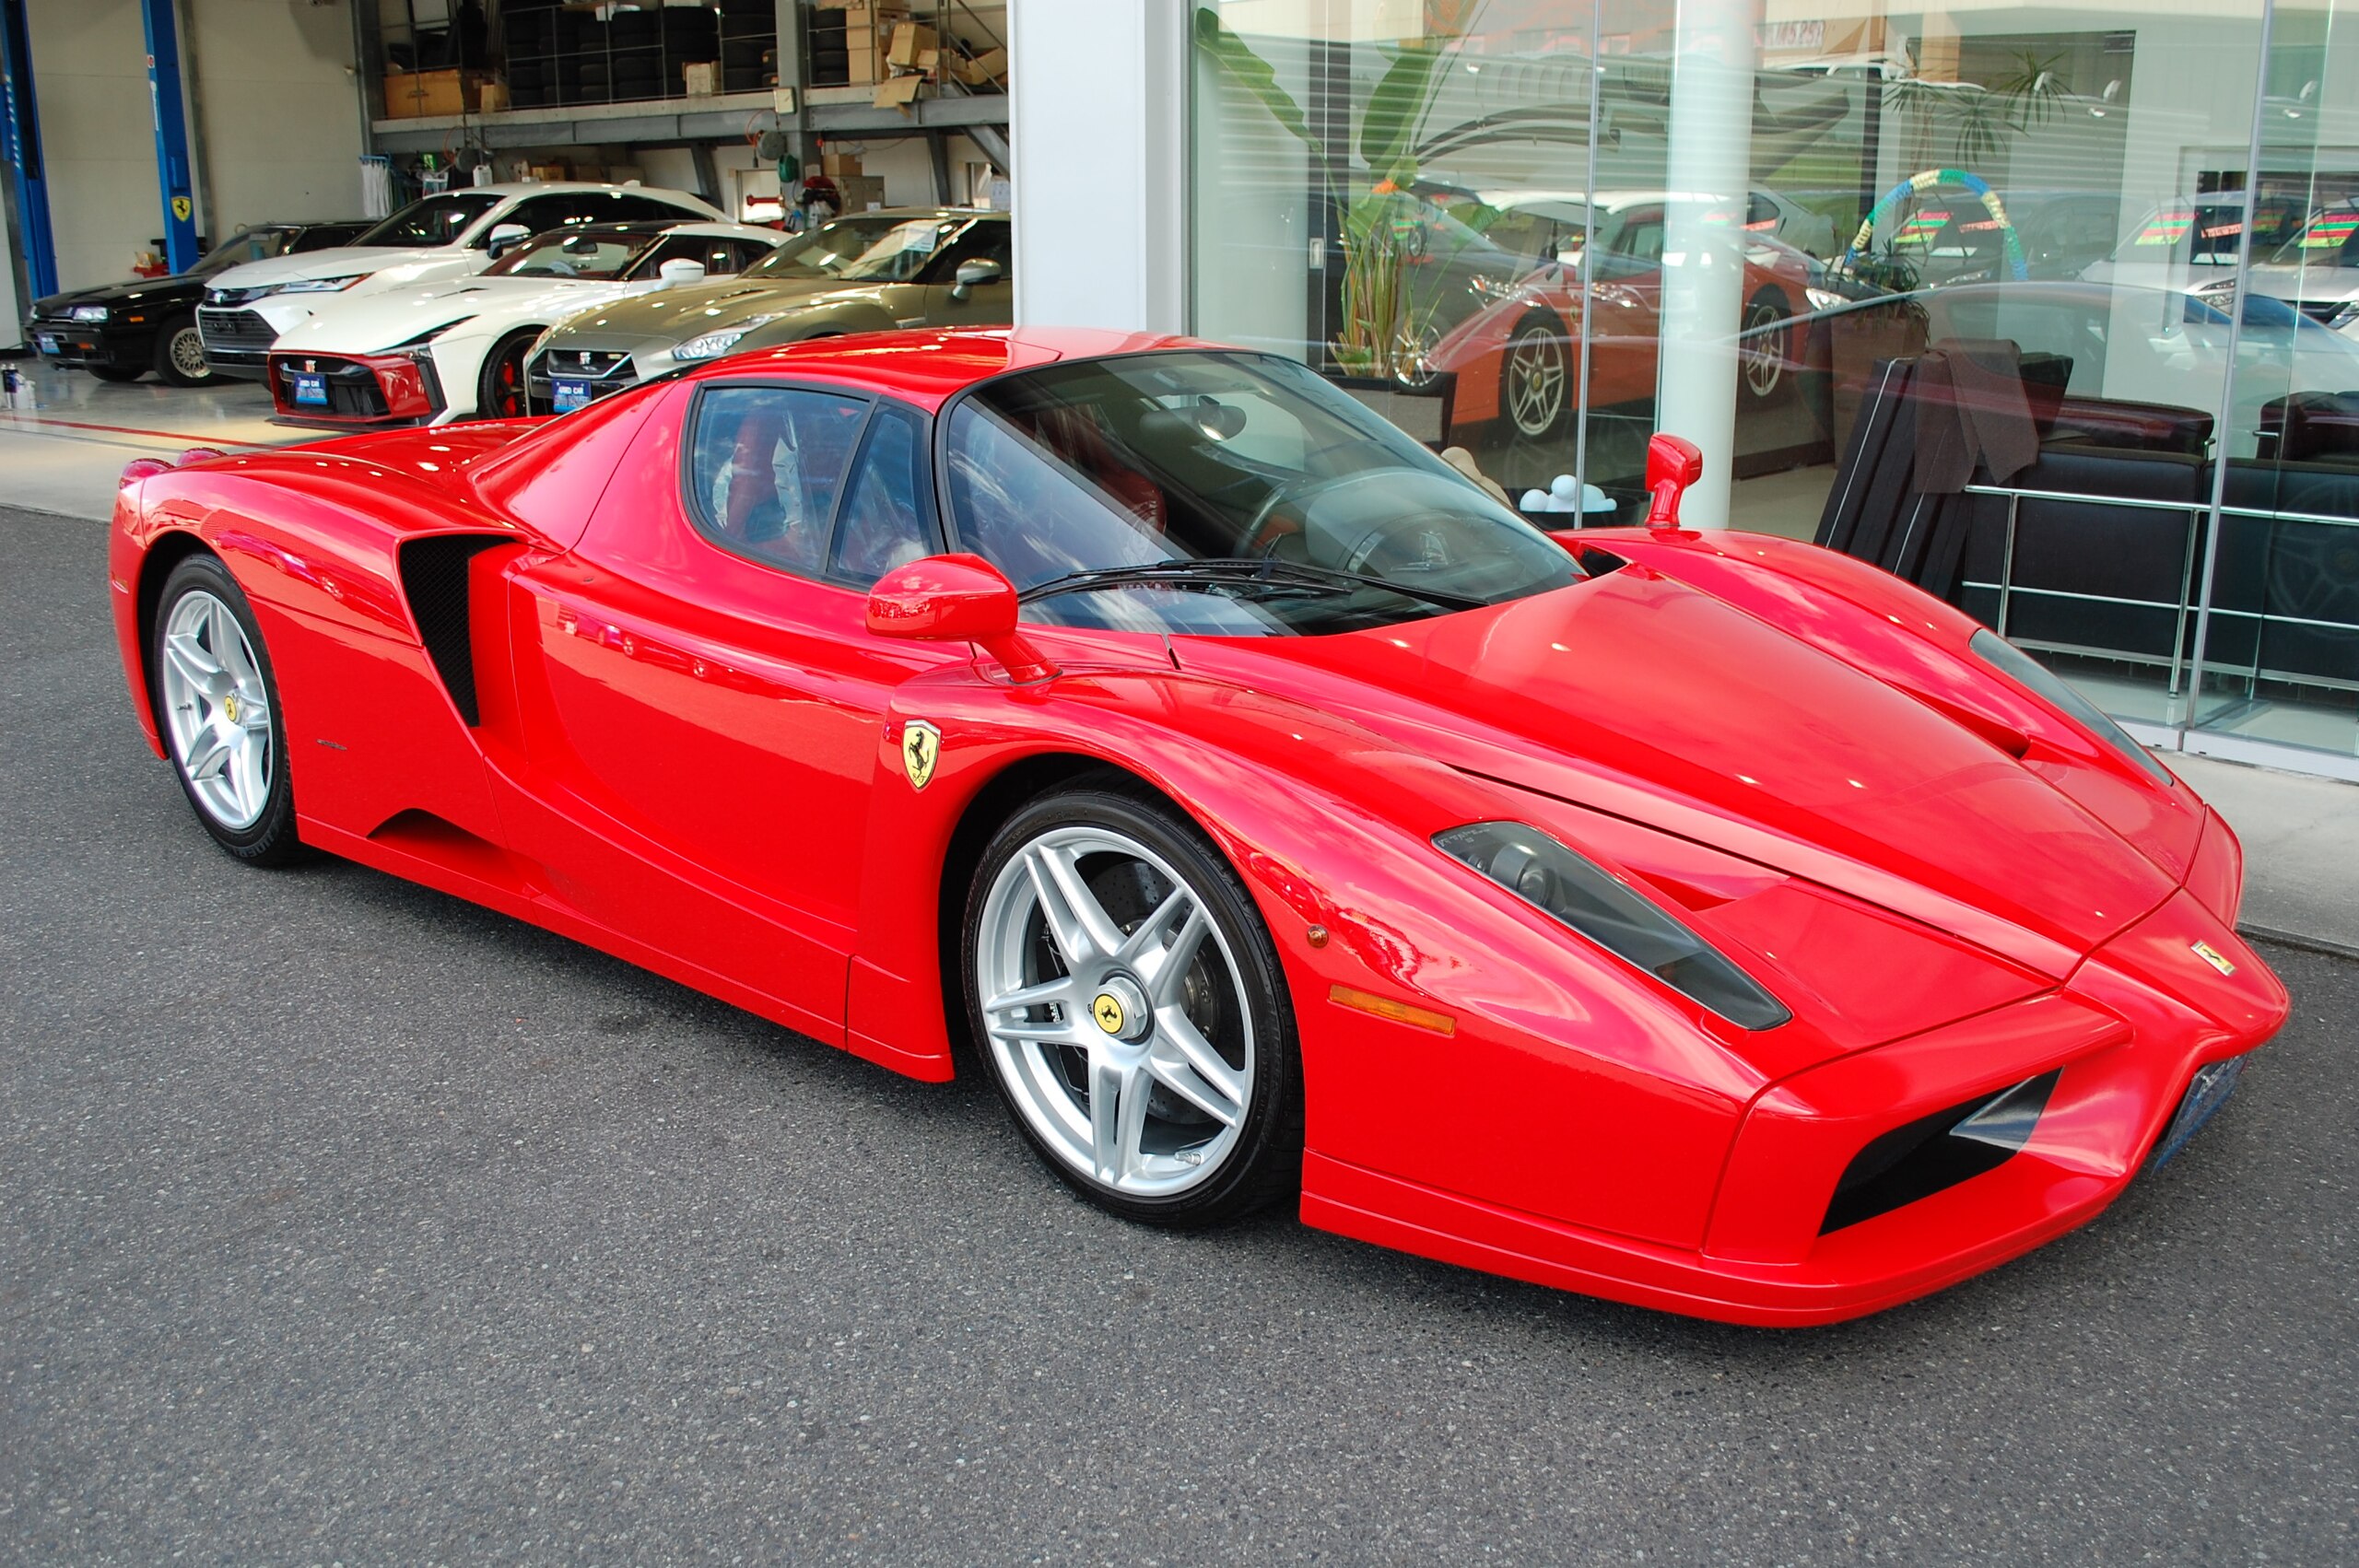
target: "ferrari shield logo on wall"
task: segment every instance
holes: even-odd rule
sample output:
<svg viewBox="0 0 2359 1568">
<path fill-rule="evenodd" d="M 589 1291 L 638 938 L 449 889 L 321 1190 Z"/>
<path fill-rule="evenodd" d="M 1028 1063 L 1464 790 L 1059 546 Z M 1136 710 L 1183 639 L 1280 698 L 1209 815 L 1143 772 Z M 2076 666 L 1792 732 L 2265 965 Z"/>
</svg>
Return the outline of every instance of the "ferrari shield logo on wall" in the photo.
<svg viewBox="0 0 2359 1568">
<path fill-rule="evenodd" d="M 932 724 L 920 720 L 910 720 L 904 726 L 901 746 L 901 755 L 906 772 L 913 789 L 922 790 L 932 778 L 939 754 L 941 739 L 940 731 Z"/>
</svg>

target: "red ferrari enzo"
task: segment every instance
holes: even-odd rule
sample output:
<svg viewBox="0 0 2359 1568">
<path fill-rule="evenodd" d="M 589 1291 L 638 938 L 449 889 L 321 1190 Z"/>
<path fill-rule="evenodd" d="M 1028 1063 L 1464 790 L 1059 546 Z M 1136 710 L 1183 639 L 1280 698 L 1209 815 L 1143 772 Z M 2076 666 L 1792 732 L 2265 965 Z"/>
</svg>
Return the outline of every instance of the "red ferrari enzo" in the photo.
<svg viewBox="0 0 2359 1568">
<path fill-rule="evenodd" d="M 128 470 L 111 536 L 111 603 L 140 721 L 223 848 L 262 865 L 314 846 L 543 925 L 917 1078 L 945 1080 L 965 1040 L 1047 1164 L 1096 1203 L 1140 1221 L 1202 1224 L 1297 1191 L 1308 1223 L 1436 1258 L 1654 1307 L 1757 1324 L 1822 1323 L 1892 1305 L 1986 1269 L 2089 1218 L 2193 1131 L 2288 1009 L 2279 982 L 2235 933 L 2241 855 L 2228 829 L 2160 765 L 2046 671 L 1953 609 L 1851 559 L 1779 539 L 1677 529 L 1678 471 L 1660 474 L 1653 527 L 1550 537 L 1296 362 L 1191 341 L 1018 330 L 816 341 L 718 362 L 554 419 L 379 436 Z"/>
</svg>

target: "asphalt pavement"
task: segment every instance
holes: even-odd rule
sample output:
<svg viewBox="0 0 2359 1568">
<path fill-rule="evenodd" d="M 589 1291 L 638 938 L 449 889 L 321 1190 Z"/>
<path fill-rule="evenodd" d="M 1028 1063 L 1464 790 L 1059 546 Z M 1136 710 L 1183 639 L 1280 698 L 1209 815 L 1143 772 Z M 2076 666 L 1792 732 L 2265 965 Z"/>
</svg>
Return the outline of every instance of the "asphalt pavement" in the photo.
<svg viewBox="0 0 2359 1568">
<path fill-rule="evenodd" d="M 933 1562 L 936 1563 L 2359 1562 L 2359 1283 L 2350 1157 L 2359 1117 L 2359 964 L 2271 948 L 2297 1011 L 2210 1129 L 2082 1232 L 1932 1299 L 1835 1329 L 1766 1333 L 1701 1324 L 1500 1281 L 1320 1235 L 1284 1213 L 1188 1237 L 1127 1226 L 1078 1203 L 1031 1158 L 985 1083 L 916 1085 L 555 937 L 340 861 L 258 873 L 217 853 L 135 733 L 107 624 L 100 526 L 0 509 L 0 1562 L 50 1563 Z"/>
</svg>

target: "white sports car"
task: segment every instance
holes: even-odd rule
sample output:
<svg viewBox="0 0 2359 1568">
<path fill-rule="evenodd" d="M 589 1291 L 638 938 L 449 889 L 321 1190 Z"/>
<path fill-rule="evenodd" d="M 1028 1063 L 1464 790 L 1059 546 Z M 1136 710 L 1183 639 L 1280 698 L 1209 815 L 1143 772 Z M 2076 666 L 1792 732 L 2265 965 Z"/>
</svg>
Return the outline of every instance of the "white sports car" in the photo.
<svg viewBox="0 0 2359 1568">
<path fill-rule="evenodd" d="M 472 187 L 424 196 L 375 225 L 346 246 L 249 263 L 212 276 L 197 318 L 205 361 L 217 373 L 252 380 L 265 378 L 265 355 L 278 338 L 312 314 L 328 299 L 482 272 L 514 244 L 556 228 L 615 222 L 724 220 L 725 215 L 702 199 L 686 192 L 633 185 L 532 181 Z"/>
<path fill-rule="evenodd" d="M 546 232 L 511 252 L 483 273 L 327 300 L 276 342 L 268 356 L 269 381 L 280 417 L 309 424 L 380 427 L 524 415 L 523 363 L 534 341 L 556 322 L 625 298 L 736 273 L 771 252 L 785 237 L 776 230 L 731 222 L 658 222 L 598 224 Z"/>
</svg>

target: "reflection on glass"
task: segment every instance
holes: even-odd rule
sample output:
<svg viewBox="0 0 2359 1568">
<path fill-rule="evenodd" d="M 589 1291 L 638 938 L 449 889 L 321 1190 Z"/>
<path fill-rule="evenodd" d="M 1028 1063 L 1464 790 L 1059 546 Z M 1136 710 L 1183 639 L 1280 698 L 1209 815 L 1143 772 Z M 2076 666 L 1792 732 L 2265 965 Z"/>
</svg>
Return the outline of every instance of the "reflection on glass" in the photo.
<svg viewBox="0 0 2359 1568">
<path fill-rule="evenodd" d="M 1292 356 L 1432 445 L 1461 445 L 1512 495 L 1603 493 L 1588 523 L 1638 521 L 1646 443 L 1668 406 L 1731 432 L 1706 484 L 1726 486 L 1732 525 L 1817 539 L 1898 572 L 1993 625 L 2127 719 L 2342 752 L 2359 743 L 2359 29 L 2332 28 L 2336 0 L 2278 4 L 2264 56 L 2260 0 L 2134 15 L 2026 0 L 1942 11 L 1661 0 L 1455 0 L 1307 6 L 1284 0 L 1195 0 L 1193 329 Z M 1753 87 L 1742 124 L 1702 126 L 1677 85 L 1696 59 L 1743 61 Z"/>
</svg>

